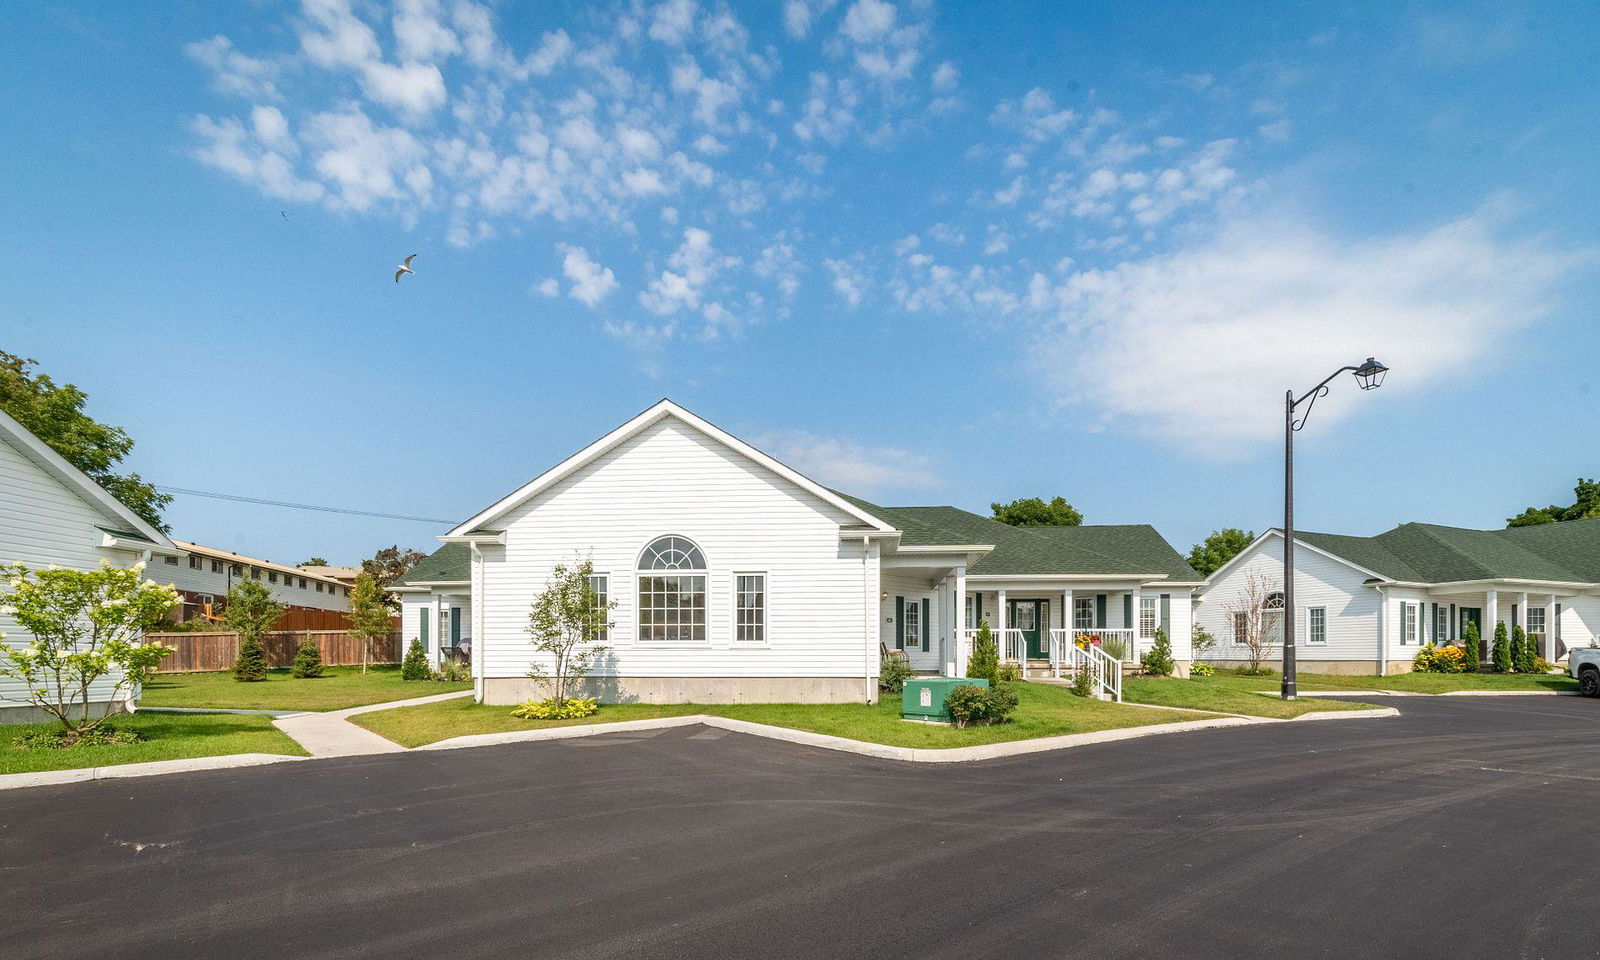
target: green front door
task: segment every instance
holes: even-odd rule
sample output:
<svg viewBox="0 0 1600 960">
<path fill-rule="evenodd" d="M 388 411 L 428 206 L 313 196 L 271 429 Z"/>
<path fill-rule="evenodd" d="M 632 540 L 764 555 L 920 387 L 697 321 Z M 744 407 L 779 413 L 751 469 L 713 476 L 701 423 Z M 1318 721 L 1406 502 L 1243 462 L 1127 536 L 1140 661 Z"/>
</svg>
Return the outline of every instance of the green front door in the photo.
<svg viewBox="0 0 1600 960">
<path fill-rule="evenodd" d="M 1008 626 L 1021 631 L 1026 643 L 1027 655 L 1029 659 L 1044 659 L 1048 657 L 1044 642 L 1043 622 L 1044 618 L 1043 601 L 1035 600 L 1009 600 Z"/>
</svg>

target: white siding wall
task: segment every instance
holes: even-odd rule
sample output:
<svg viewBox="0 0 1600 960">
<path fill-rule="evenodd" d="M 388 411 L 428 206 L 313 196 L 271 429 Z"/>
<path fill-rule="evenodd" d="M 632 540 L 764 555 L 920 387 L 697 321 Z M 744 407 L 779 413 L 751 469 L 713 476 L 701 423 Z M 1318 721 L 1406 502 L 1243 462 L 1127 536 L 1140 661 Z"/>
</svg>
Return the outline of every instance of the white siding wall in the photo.
<svg viewBox="0 0 1600 960">
<path fill-rule="evenodd" d="M 506 546 L 486 546 L 473 575 L 481 590 L 483 677 L 516 679 L 526 675 L 533 655 L 525 629 L 529 608 L 557 563 L 589 555 L 597 573 L 608 574 L 610 594 L 617 602 L 609 654 L 598 661 L 595 675 L 633 677 L 860 677 L 877 672 L 877 638 L 868 634 L 868 590 L 876 590 L 876 564 L 865 565 L 862 544 L 839 541 L 838 526 L 856 519 L 670 418 L 654 425 L 518 508 L 506 518 Z M 641 551 L 655 538 L 669 533 L 689 537 L 701 547 L 708 561 L 708 642 L 702 645 L 648 643 L 637 640 L 635 568 Z M 733 574 L 763 571 L 767 576 L 767 643 L 751 645 L 733 641 Z"/>
<path fill-rule="evenodd" d="M 1561 601 L 1562 610 L 1559 636 L 1568 649 L 1588 646 L 1596 637 L 1600 637 L 1600 597 L 1592 596 L 1569 597 Z"/>
<path fill-rule="evenodd" d="M 0 438 L 0 563 L 20 562 L 35 568 L 53 564 L 72 569 L 94 569 L 104 560 L 123 567 L 138 562 L 139 556 L 128 552 L 101 550 L 95 546 L 102 535 L 95 527 L 112 523 L 108 517 L 25 456 L 7 441 Z M 25 703 L 25 687 L 16 681 L 0 678 L 0 710 Z M 24 645 L 33 638 L 10 618 L 0 614 L 0 632 Z M 110 682 L 104 682 L 91 692 L 91 699 L 105 700 L 110 694 Z M 147 572 L 150 577 L 165 582 L 159 562 Z"/>
<path fill-rule="evenodd" d="M 1296 552 L 1297 661 L 1339 661 L 1364 660 L 1376 664 L 1379 657 L 1379 591 L 1365 584 L 1366 575 L 1343 563 L 1301 546 Z M 1234 643 L 1227 608 L 1242 597 L 1248 573 L 1253 572 L 1269 577 L 1274 585 L 1282 582 L 1282 539 L 1273 537 L 1250 549 L 1241 561 L 1204 589 L 1202 601 L 1197 605 L 1195 623 L 1216 638 L 1218 644 L 1207 654 L 1208 659 L 1226 660 L 1243 659 L 1244 649 Z M 1307 643 L 1307 609 L 1318 605 L 1327 609 L 1327 642 L 1319 646 Z M 1396 654 L 1398 647 L 1391 647 L 1391 658 L 1408 658 L 1411 653 Z M 1398 617 L 1391 618 L 1390 640 L 1398 626 Z M 1275 649 L 1269 658 L 1277 659 L 1281 652 Z"/>
<path fill-rule="evenodd" d="M 161 582 L 170 582 L 181 589 L 198 593 L 212 594 L 218 598 L 225 596 L 231 584 L 249 578 L 250 565 L 245 563 L 243 576 L 228 576 L 226 560 L 223 571 L 212 573 L 211 558 L 198 554 L 201 569 L 191 569 L 188 556 L 177 558 L 176 566 L 160 560 L 151 566 Z M 269 591 L 275 601 L 294 606 L 341 611 L 349 610 L 349 602 L 342 587 L 324 583 L 324 591 L 319 593 L 315 588 L 315 581 L 306 577 L 306 587 L 302 590 L 298 585 L 301 576 L 279 573 L 279 584 L 269 582 L 267 570 L 263 569 L 259 583 Z M 284 583 L 285 577 L 295 577 L 292 585 Z"/>
<path fill-rule="evenodd" d="M 920 645 L 906 652 L 913 669 L 921 671 L 941 670 L 944 662 L 941 643 L 944 621 L 936 587 L 919 575 L 889 570 L 882 573 L 880 593 L 889 594 L 880 600 L 880 638 L 883 645 L 893 651 L 896 647 L 898 627 L 896 621 L 896 597 L 904 597 L 906 605 L 928 600 L 928 621 L 922 625 L 922 634 L 927 640 L 927 651 L 923 652 Z"/>
<path fill-rule="evenodd" d="M 421 638 L 421 611 L 428 610 L 428 634 L 425 647 L 431 658 L 437 659 L 442 646 L 451 645 L 451 610 L 459 609 L 461 639 L 465 642 L 473 636 L 473 622 L 470 599 L 463 588 L 447 593 L 401 593 L 401 623 L 402 651 L 408 649 L 412 640 Z M 441 619 L 441 608 L 446 616 Z"/>
</svg>

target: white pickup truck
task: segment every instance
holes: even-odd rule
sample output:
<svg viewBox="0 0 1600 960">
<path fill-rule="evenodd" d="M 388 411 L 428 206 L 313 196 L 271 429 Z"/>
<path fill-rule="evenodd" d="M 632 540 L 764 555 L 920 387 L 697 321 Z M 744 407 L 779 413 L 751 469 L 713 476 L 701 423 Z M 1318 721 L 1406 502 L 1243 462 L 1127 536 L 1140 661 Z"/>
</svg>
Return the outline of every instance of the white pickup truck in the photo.
<svg viewBox="0 0 1600 960">
<path fill-rule="evenodd" d="M 1569 662 L 1568 671 L 1570 675 L 1578 680 L 1580 693 L 1585 696 L 1600 697 L 1600 647 L 1575 648 L 1569 652 Z"/>
</svg>

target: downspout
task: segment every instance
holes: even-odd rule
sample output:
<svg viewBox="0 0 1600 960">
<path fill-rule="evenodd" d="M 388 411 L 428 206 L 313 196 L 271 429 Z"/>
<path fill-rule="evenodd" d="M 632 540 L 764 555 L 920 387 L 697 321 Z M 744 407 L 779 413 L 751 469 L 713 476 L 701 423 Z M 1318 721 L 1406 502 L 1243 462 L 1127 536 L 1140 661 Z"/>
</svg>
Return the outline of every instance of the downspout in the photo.
<svg viewBox="0 0 1600 960">
<path fill-rule="evenodd" d="M 475 703 L 483 704 L 485 697 L 485 684 L 483 666 L 483 660 L 485 656 L 486 638 L 480 628 L 483 604 L 480 602 L 482 569 L 482 560 L 479 544 L 472 541 L 469 545 L 471 561 L 471 575 L 469 589 L 473 623 L 472 654 L 471 653 Z"/>
<path fill-rule="evenodd" d="M 1378 627 L 1378 650 L 1379 654 L 1378 675 L 1384 677 L 1387 673 L 1387 664 L 1389 659 L 1388 638 L 1386 627 L 1388 604 L 1388 599 L 1385 588 L 1379 584 L 1376 588 L 1379 596 Z"/>
</svg>

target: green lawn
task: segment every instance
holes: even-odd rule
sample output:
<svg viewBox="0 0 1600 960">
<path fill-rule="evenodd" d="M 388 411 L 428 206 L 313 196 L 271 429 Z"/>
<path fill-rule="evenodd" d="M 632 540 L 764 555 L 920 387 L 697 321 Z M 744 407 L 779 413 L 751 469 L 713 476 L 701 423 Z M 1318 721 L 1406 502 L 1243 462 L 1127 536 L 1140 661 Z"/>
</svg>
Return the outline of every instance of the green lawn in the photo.
<svg viewBox="0 0 1600 960">
<path fill-rule="evenodd" d="M 1269 677 L 1242 677 L 1224 674 L 1206 678 L 1176 678 L 1126 677 L 1123 683 L 1124 699 L 1129 702 L 1196 709 L 1281 719 L 1286 719 L 1317 711 L 1370 709 L 1371 705 L 1319 698 L 1306 698 L 1288 702 L 1263 696 L 1252 691 L 1276 688 L 1276 681 Z"/>
<path fill-rule="evenodd" d="M 423 681 L 403 682 L 398 665 L 370 667 L 364 676 L 359 667 L 328 667 L 322 677 L 294 679 L 287 669 L 269 671 L 265 682 L 237 682 L 230 672 L 159 674 L 144 686 L 141 706 L 326 711 L 470 689 L 472 684 Z"/>
<path fill-rule="evenodd" d="M 141 713 L 111 721 L 119 728 L 139 731 L 148 738 L 146 742 L 125 745 L 23 750 L 12 746 L 15 738 L 31 732 L 56 729 L 57 724 L 0 725 L 0 774 L 46 771 L 244 753 L 265 753 L 305 756 L 306 752 L 292 739 L 271 725 L 271 717 L 255 715 Z"/>
<path fill-rule="evenodd" d="M 1011 723 L 961 729 L 902 721 L 898 696 L 872 704 L 620 704 L 603 706 L 595 716 L 577 721 L 524 721 L 511 717 L 511 706 L 482 706 L 465 699 L 374 712 L 354 717 L 350 720 L 403 746 L 412 747 L 458 736 L 694 714 L 708 714 L 896 746 L 923 748 L 948 748 L 1206 718 L 1211 714 L 1190 714 L 1123 705 L 1075 697 L 1064 687 L 1025 683 L 1015 685 L 1020 703 Z"/>
<path fill-rule="evenodd" d="M 1462 674 L 1407 673 L 1388 676 L 1366 675 L 1337 675 L 1300 672 L 1297 676 L 1297 687 L 1302 690 L 1388 690 L 1432 694 L 1469 690 L 1577 690 L 1577 681 L 1564 675 L 1542 674 L 1500 674 L 1484 673 Z M 1277 675 L 1253 677 L 1227 673 L 1220 673 L 1209 680 L 1240 690 L 1277 690 L 1281 679 Z"/>
</svg>

